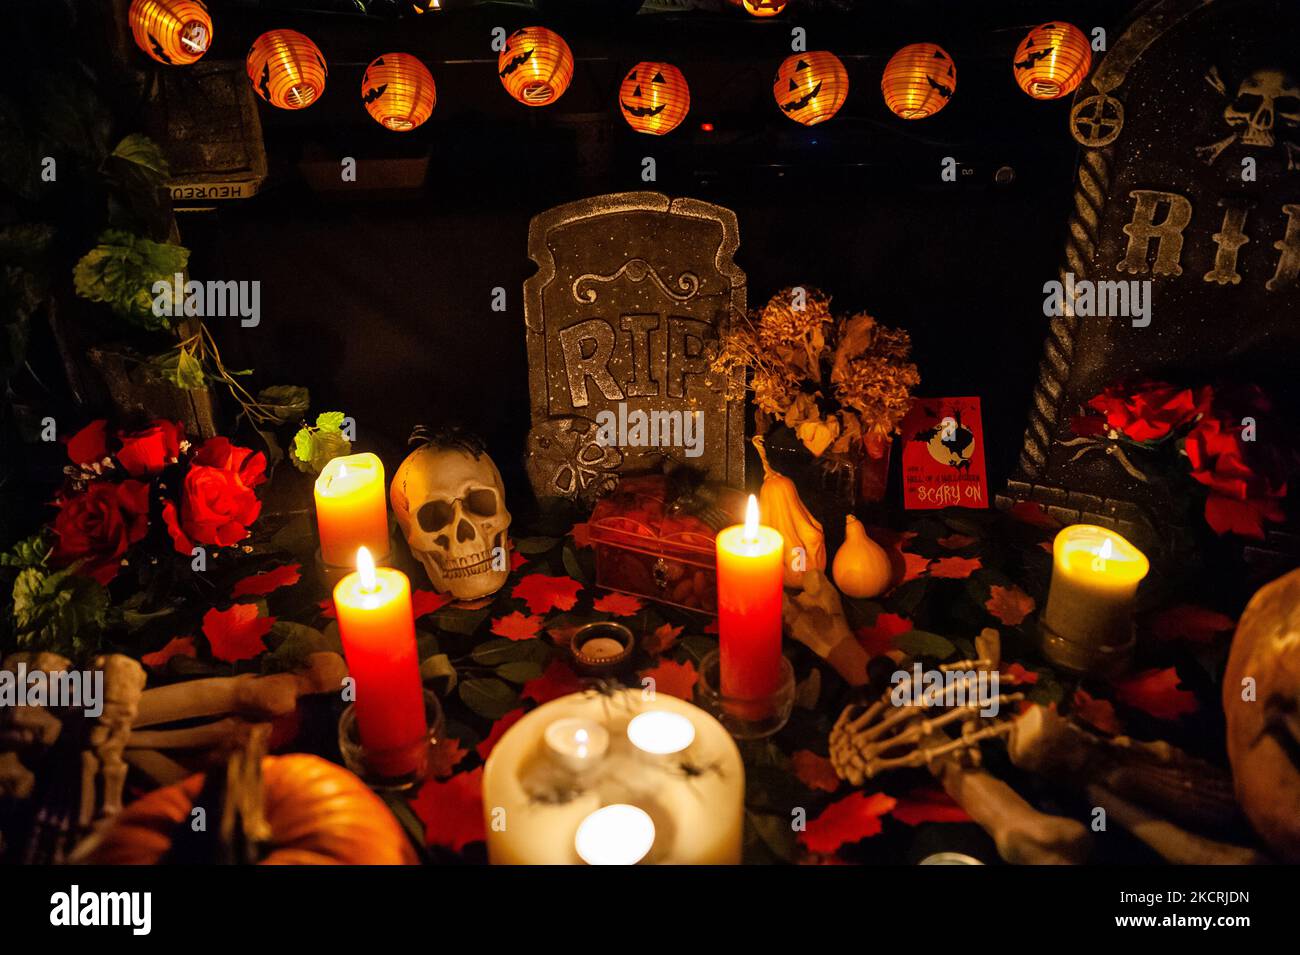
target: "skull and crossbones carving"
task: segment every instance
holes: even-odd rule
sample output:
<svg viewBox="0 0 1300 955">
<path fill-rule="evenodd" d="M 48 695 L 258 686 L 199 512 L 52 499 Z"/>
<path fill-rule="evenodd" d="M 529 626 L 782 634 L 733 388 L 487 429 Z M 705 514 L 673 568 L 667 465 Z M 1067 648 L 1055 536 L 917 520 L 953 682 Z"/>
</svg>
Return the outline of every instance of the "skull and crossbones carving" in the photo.
<svg viewBox="0 0 1300 955">
<path fill-rule="evenodd" d="M 1223 112 L 1223 120 L 1232 131 L 1226 138 L 1197 148 L 1196 153 L 1211 166 L 1229 146 L 1239 141 L 1243 146 L 1273 148 L 1278 144 L 1280 135 L 1295 134 L 1300 128 L 1300 87 L 1292 75 L 1282 70 L 1260 69 L 1248 74 L 1239 85 L 1236 94 L 1230 98 Z M 1284 138 L 1281 142 L 1285 150 L 1288 171 L 1300 170 L 1300 145 Z M 1216 69 L 1212 69 L 1206 79 L 1221 95 L 1228 96 L 1227 88 Z"/>
<path fill-rule="evenodd" d="M 390 489 L 390 498 L 398 522 L 414 556 L 422 563 L 434 588 L 441 593 L 450 592 L 457 600 L 473 600 L 493 594 L 505 583 L 509 573 L 507 532 L 512 518 L 505 505 L 504 487 L 498 468 L 476 440 L 463 436 L 434 439 L 417 447 L 399 466 Z"/>
</svg>

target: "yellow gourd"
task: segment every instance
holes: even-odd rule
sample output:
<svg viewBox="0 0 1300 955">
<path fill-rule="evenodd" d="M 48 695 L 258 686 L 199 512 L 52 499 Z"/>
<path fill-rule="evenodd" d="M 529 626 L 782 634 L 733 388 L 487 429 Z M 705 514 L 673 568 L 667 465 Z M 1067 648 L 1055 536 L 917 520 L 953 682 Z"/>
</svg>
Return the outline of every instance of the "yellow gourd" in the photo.
<svg viewBox="0 0 1300 955">
<path fill-rule="evenodd" d="M 845 595 L 852 598 L 869 598 L 877 596 L 886 590 L 892 579 L 893 569 L 888 555 L 883 548 L 869 537 L 860 521 L 851 514 L 846 516 L 845 541 L 836 553 L 832 567 L 832 576 L 837 587 Z"/>
<path fill-rule="evenodd" d="M 785 587 L 798 587 L 802 585 L 805 570 L 824 570 L 827 562 L 823 528 L 805 507 L 792 480 L 772 469 L 767 459 L 763 437 L 759 435 L 752 438 L 764 468 L 764 478 L 759 495 L 760 517 L 763 524 L 779 531 L 784 539 L 785 549 L 783 561 Z"/>
</svg>

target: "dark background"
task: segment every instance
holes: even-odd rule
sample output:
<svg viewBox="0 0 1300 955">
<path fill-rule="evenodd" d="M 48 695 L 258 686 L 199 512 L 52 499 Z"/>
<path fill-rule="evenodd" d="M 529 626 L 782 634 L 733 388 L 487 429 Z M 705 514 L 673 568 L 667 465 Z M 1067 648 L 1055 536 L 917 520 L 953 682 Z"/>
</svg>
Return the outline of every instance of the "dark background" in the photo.
<svg viewBox="0 0 1300 955">
<path fill-rule="evenodd" d="M 402 19 L 356 13 L 351 1 L 211 0 L 216 40 L 206 59 L 242 60 L 254 37 L 272 27 L 298 28 L 318 43 L 331 70 L 323 99 L 295 113 L 259 104 L 271 175 L 258 197 L 180 216 L 181 241 L 192 248 L 191 278 L 262 281 L 262 323 L 255 330 L 213 320 L 230 367 L 255 367 L 257 386 L 290 382 L 311 388 L 313 411 L 340 409 L 357 418 L 359 446 L 379 450 L 393 469 L 412 425 L 457 422 L 484 435 L 514 495 L 526 487 L 521 458 L 529 421 L 521 285 L 534 268 L 525 251 L 529 219 L 553 205 L 605 192 L 647 189 L 719 203 L 736 210 L 751 308 L 789 284 L 819 286 L 834 296 L 837 311 L 868 310 L 884 323 L 910 330 L 925 395 L 977 395 L 982 398 L 990 474 L 995 491 L 1015 464 L 1046 324 L 1042 289 L 1061 261 L 1077 148 L 1066 127 L 1070 101 L 1036 102 L 1018 90 L 1012 75 L 1013 50 L 1032 26 L 1059 17 L 1116 40 L 1134 3 L 1115 0 L 857 3 L 847 12 L 793 2 L 782 16 L 760 21 L 739 11 L 615 14 L 618 3 L 600 3 L 601 17 L 575 2 L 487 3 Z M 491 29 L 546 24 L 562 32 L 578 61 L 572 87 L 551 107 L 531 110 L 508 97 L 496 75 Z M 806 27 L 809 49 L 831 49 L 846 63 L 852 84 L 848 100 L 832 121 L 806 128 L 779 114 L 770 91 L 775 68 L 788 55 L 792 25 Z M 410 134 L 386 131 L 364 113 L 360 77 L 370 59 L 393 50 L 418 54 L 435 76 L 439 99 L 431 120 Z M 914 123 L 897 119 L 884 106 L 879 87 L 883 65 L 902 44 L 924 40 L 940 43 L 957 62 L 957 94 L 940 115 Z M 682 69 L 692 89 L 691 114 L 664 138 L 635 134 L 617 114 L 614 91 L 628 67 L 647 57 L 669 60 Z M 425 180 L 400 189 L 372 189 L 394 160 L 428 158 Z M 338 161 L 348 155 L 360 161 L 359 183 L 340 184 Z M 945 156 L 961 163 L 957 183 L 939 178 Z M 489 301 L 494 287 L 507 289 L 507 311 L 492 312 Z M 657 159 L 657 182 L 640 180 L 644 156 Z"/>
</svg>

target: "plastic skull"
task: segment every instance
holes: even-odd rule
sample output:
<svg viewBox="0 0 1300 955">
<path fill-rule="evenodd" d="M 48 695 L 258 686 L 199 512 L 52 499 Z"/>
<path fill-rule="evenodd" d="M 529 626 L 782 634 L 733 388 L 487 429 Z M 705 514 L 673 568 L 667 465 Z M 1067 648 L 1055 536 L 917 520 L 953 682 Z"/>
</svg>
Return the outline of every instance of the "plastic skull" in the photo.
<svg viewBox="0 0 1300 955">
<path fill-rule="evenodd" d="M 1291 76 L 1279 70 L 1259 70 L 1250 74 L 1241 84 L 1236 95 L 1224 110 L 1224 119 L 1230 126 L 1241 131 L 1241 141 L 1244 145 L 1270 147 L 1275 144 L 1274 128 L 1279 122 L 1294 129 L 1300 122 L 1300 89 Z"/>
<path fill-rule="evenodd" d="M 449 592 L 458 600 L 476 599 L 497 592 L 509 575 L 508 534 L 511 517 L 505 506 L 504 487 L 496 464 L 473 442 L 456 439 L 426 443 L 411 453 L 398 468 L 390 489 L 390 497 L 397 520 L 414 556 L 422 563 L 434 588 L 441 593 Z"/>
</svg>

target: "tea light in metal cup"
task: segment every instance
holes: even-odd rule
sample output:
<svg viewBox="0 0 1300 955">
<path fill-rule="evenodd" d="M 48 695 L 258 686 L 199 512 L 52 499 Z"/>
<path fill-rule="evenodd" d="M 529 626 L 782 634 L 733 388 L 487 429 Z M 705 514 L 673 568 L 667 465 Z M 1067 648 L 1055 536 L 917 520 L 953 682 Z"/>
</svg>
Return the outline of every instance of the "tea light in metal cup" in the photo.
<svg viewBox="0 0 1300 955">
<path fill-rule="evenodd" d="M 652 755 L 663 756 L 679 753 L 688 748 L 695 740 L 695 729 L 690 720 L 680 714 L 659 710 L 638 714 L 628 723 L 627 734 L 629 741 L 639 750 Z"/>
<path fill-rule="evenodd" d="M 547 750 L 555 760 L 573 772 L 582 772 L 591 768 L 602 760 L 608 750 L 609 742 L 609 732 L 600 724 L 592 720 L 577 718 L 567 718 L 555 721 L 546 728 L 543 737 Z"/>
<path fill-rule="evenodd" d="M 603 807 L 588 815 L 577 828 L 574 844 L 578 856 L 589 865 L 633 865 L 641 861 L 654 846 L 655 828 L 652 818 L 643 810 L 629 804 L 611 804 Z"/>
<path fill-rule="evenodd" d="M 982 865 L 985 864 L 978 859 L 962 853 L 947 851 L 931 854 L 921 860 L 917 865 Z"/>
<path fill-rule="evenodd" d="M 601 674 L 612 672 L 628 660 L 635 645 L 634 635 L 628 627 L 615 622 L 601 621 L 583 625 L 573 636 L 570 647 L 577 668 L 588 674 Z"/>
</svg>

